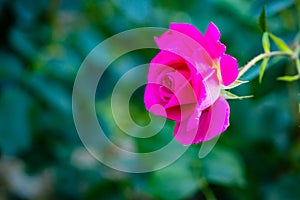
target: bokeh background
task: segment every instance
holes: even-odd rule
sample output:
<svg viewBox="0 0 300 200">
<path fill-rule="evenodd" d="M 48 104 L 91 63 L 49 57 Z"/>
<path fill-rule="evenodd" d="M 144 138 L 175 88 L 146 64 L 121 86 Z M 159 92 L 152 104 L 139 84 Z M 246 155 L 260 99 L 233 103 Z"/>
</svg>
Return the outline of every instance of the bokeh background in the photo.
<svg viewBox="0 0 300 200">
<path fill-rule="evenodd" d="M 125 173 L 114 170 L 103 165 L 89 155 L 80 140 L 75 128 L 72 116 L 72 88 L 76 74 L 83 60 L 94 47 L 106 38 L 126 30 L 145 26 L 168 27 L 170 22 L 183 22 L 192 23 L 204 32 L 209 22 L 213 21 L 219 28 L 222 35 L 221 40 L 227 47 L 227 52 L 236 57 L 241 67 L 262 51 L 261 42 L 261 33 L 257 23 L 257 19 L 263 6 L 267 5 L 267 13 L 269 30 L 292 46 L 300 27 L 300 0 L 209 0 L 195 1 L 151 0 L 138 1 L 122 0 L 0 0 L 0 177 L 0 199 L 151 199 L 287 199 L 300 199 L 300 153 L 299 82 L 277 82 L 276 77 L 288 74 L 295 74 L 295 68 L 290 60 L 282 58 L 273 58 L 266 72 L 262 84 L 258 83 L 258 65 L 243 78 L 252 81 L 232 91 L 240 95 L 254 94 L 254 98 L 243 100 L 230 100 L 231 112 L 231 125 L 221 137 L 212 152 L 203 159 L 199 159 L 198 152 L 201 145 L 194 145 L 178 160 L 168 167 L 158 171 L 143 174 Z M 140 64 L 148 63 L 158 51 L 157 49 L 145 49 L 129 53 L 121 57 L 108 68 L 100 81 L 96 101 L 96 106 L 99 122 L 111 139 L 118 145 L 141 152 L 147 152 L 160 148 L 173 138 L 173 122 L 168 122 L 158 135 L 151 139 L 136 139 L 125 134 L 118 128 L 113 119 L 110 107 L 110 98 L 115 82 L 129 69 Z M 131 114 L 136 123 L 142 125 L 149 123 L 149 118 L 143 104 L 143 86 L 131 98 L 130 108 Z M 107 156 L 114 156 L 108 150 Z"/>
</svg>

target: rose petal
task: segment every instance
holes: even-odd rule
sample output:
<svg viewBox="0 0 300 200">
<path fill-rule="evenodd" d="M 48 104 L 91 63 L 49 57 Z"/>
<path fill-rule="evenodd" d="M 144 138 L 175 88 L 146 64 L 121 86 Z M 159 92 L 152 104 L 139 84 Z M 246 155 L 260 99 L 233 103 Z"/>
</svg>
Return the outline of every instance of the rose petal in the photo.
<svg viewBox="0 0 300 200">
<path fill-rule="evenodd" d="M 188 62 L 188 65 L 191 71 L 191 74 L 201 74 L 202 77 L 206 77 L 207 74 L 210 73 L 211 69 L 213 65 L 213 60 L 205 49 L 195 49 L 193 54 L 190 60 L 190 62 Z"/>
<path fill-rule="evenodd" d="M 227 86 L 234 82 L 236 79 L 238 75 L 238 64 L 236 59 L 231 56 L 225 54 L 225 55 L 222 56 L 220 60 L 220 68 L 222 79 L 223 85 Z"/>
<path fill-rule="evenodd" d="M 193 143 L 194 143 L 195 137 L 196 139 L 198 129 L 198 125 L 194 128 L 189 131 L 187 131 L 188 124 L 188 120 L 184 120 L 182 121 L 176 121 L 176 124 L 174 130 L 174 136 L 177 141 L 184 145 L 189 145 Z"/>
<path fill-rule="evenodd" d="M 171 120 L 179 121 L 184 120 L 191 116 L 193 114 L 195 107 L 195 103 L 191 103 L 181 104 L 181 106 L 178 102 L 172 106 L 166 106 L 166 102 L 162 100 L 161 96 L 157 95 L 157 92 L 160 86 L 156 84 L 147 84 L 145 91 L 144 97 L 144 101 L 146 109 L 157 115 L 167 118 Z"/>
<path fill-rule="evenodd" d="M 170 100 L 173 95 L 174 95 L 172 91 L 166 87 L 162 86 L 160 86 L 158 91 L 159 95 L 162 100 L 162 101 L 166 102 Z"/>
<path fill-rule="evenodd" d="M 218 41 L 220 39 L 220 35 L 221 35 L 219 30 L 216 25 L 212 22 L 210 22 L 206 30 L 204 37 L 207 39 L 209 38 L 214 41 Z"/>
<path fill-rule="evenodd" d="M 229 121 L 230 109 L 228 102 L 222 97 L 220 96 L 217 101 L 213 104 L 209 110 L 210 113 L 211 111 L 211 115 L 209 127 L 207 134 L 206 133 L 205 137 L 199 138 L 200 140 L 195 142 L 209 140 L 218 135 L 226 130 L 229 125 Z M 199 125 L 201 128 L 201 123 Z"/>
<path fill-rule="evenodd" d="M 204 35 L 204 38 L 205 44 L 203 44 L 203 45 L 213 59 L 217 59 L 218 58 L 224 54 L 226 50 L 226 46 L 219 41 L 220 37 L 220 32 L 217 27 L 214 23 L 210 22 L 210 23 Z"/>
<path fill-rule="evenodd" d="M 203 37 L 200 31 L 199 31 L 193 26 L 189 24 L 185 24 L 171 23 L 170 28 L 170 29 L 159 37 L 154 38 L 159 48 L 159 49 L 172 52 L 177 55 L 187 60 L 191 57 L 195 49 L 203 48 L 202 44 L 204 43 L 203 41 Z"/>
<path fill-rule="evenodd" d="M 165 104 L 157 94 L 156 92 L 159 86 L 155 84 L 147 84 L 146 88 L 145 89 L 144 97 L 144 101 L 146 109 L 154 113 L 155 114 L 165 117 L 167 117 L 166 116 L 165 112 L 162 112 L 161 109 L 157 110 L 150 109 L 155 105 L 159 105 L 163 106 Z"/>
<path fill-rule="evenodd" d="M 197 104 L 197 98 L 194 90 L 192 85 L 190 84 L 189 80 L 183 79 L 181 75 L 181 77 L 175 74 L 174 76 L 173 76 L 175 80 L 174 83 L 175 83 L 174 88 L 174 92 L 173 90 L 174 95 L 170 100 L 166 106 L 167 107 L 172 107 L 172 106 L 180 104 L 181 105 L 193 103 Z M 177 73 L 178 75 L 178 72 Z"/>
<path fill-rule="evenodd" d="M 187 61 L 185 60 L 181 57 L 171 52 L 167 51 L 161 51 L 151 60 L 150 65 L 150 67 L 148 75 L 148 79 L 149 79 L 149 75 L 152 79 L 156 79 L 152 77 L 157 77 L 158 75 L 162 73 L 163 70 L 165 70 L 164 68 L 174 69 L 181 73 L 186 79 L 189 79 L 190 75 L 190 71 L 188 67 L 187 66 Z M 153 74 L 153 68 L 158 68 L 160 67 L 162 69 L 156 69 L 156 72 L 155 70 Z M 170 70 L 168 71 L 173 71 L 171 70 Z"/>
<path fill-rule="evenodd" d="M 183 105 L 180 105 L 172 107 L 166 109 L 166 114 L 168 119 L 176 121 L 180 121 L 188 119 L 193 113 L 195 108 L 195 104 L 187 104 Z M 179 113 L 181 114 L 178 114 Z"/>
<path fill-rule="evenodd" d="M 184 63 L 184 60 L 180 57 L 170 52 L 165 51 L 161 51 L 151 60 L 148 75 L 148 82 L 152 83 L 156 83 L 159 84 L 159 77 L 160 77 L 167 72 L 174 71 L 174 68 L 170 67 L 169 65 L 172 63 Z"/>
<path fill-rule="evenodd" d="M 195 72 L 191 72 L 192 80 L 194 89 L 196 94 L 198 98 L 199 106 L 201 106 L 201 110 L 203 110 L 207 108 L 213 104 L 220 95 L 220 83 L 217 75 L 217 71 L 214 67 L 213 69 L 200 59 L 202 54 L 203 54 L 202 51 L 195 51 L 193 58 L 196 64 L 195 65 L 197 69 L 197 71 Z M 188 68 L 192 68 L 191 66 Z"/>
<path fill-rule="evenodd" d="M 184 65 L 185 61 L 182 57 L 179 57 L 181 56 L 175 54 L 171 52 L 162 50 L 162 51 L 159 52 L 151 61 L 151 63 L 157 63 L 165 65 L 175 64 L 176 62 L 176 64 L 183 63 Z"/>
<path fill-rule="evenodd" d="M 170 25 L 170 29 L 173 30 L 177 31 L 186 35 L 190 37 L 194 40 L 198 42 L 200 45 L 203 41 L 203 36 L 201 32 L 194 26 L 190 24 L 182 23 L 171 23 Z"/>
<path fill-rule="evenodd" d="M 230 109 L 227 101 L 220 96 L 215 103 L 209 108 L 201 113 L 198 125 L 189 123 L 189 120 L 182 121 L 176 122 L 176 127 L 175 125 L 174 133 L 176 140 L 185 145 L 189 145 L 193 143 L 197 143 L 209 140 L 215 137 L 225 131 L 229 125 L 229 119 Z M 190 127 L 191 125 L 196 127 Z"/>
</svg>

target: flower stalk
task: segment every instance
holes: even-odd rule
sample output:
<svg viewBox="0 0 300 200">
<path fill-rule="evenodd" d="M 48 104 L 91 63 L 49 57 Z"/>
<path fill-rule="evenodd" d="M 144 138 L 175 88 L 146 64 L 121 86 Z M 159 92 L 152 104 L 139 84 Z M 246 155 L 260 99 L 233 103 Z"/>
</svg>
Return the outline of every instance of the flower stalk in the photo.
<svg viewBox="0 0 300 200">
<path fill-rule="evenodd" d="M 240 70 L 238 75 L 238 79 L 242 76 L 252 67 L 258 62 L 264 59 L 265 58 L 269 58 L 273 56 L 287 56 L 292 58 L 293 59 L 297 58 L 297 54 L 293 52 L 292 52 L 274 51 L 272 52 L 268 52 L 260 54 L 259 55 L 255 57 L 251 60 Z M 299 71 L 298 72 L 299 74 Z"/>
</svg>

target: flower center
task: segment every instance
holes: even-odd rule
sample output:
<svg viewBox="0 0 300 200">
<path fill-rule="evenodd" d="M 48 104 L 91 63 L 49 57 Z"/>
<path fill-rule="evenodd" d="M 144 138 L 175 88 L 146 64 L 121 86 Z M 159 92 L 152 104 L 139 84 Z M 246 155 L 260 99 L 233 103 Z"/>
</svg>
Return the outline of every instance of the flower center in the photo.
<svg viewBox="0 0 300 200">
<path fill-rule="evenodd" d="M 174 79 L 171 75 L 167 74 L 165 75 L 164 75 L 160 82 L 160 86 L 159 89 L 162 100 L 166 101 L 170 101 L 168 100 L 173 96 L 174 84 Z"/>
<path fill-rule="evenodd" d="M 161 85 L 164 86 L 170 90 L 171 90 L 175 89 L 173 88 L 173 84 L 174 80 L 173 77 L 167 74 L 168 75 L 165 75 L 161 81 Z"/>
</svg>

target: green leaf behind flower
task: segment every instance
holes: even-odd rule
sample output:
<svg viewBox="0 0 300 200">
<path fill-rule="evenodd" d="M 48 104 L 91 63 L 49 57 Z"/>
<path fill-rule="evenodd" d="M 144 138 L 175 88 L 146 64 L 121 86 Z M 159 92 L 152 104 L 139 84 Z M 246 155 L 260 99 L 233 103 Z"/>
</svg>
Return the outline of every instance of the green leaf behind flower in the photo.
<svg viewBox="0 0 300 200">
<path fill-rule="evenodd" d="M 269 53 L 270 52 L 270 48 L 269 33 L 268 32 L 264 32 L 262 38 L 262 43 L 264 50 L 265 53 Z"/>
<path fill-rule="evenodd" d="M 227 148 L 219 146 L 216 146 L 211 153 L 206 156 L 206 157 L 202 159 L 203 171 L 205 178 L 211 183 L 215 183 L 224 185 L 228 186 L 232 185 L 242 187 L 246 184 L 244 168 L 244 166 L 241 159 L 237 153 Z"/>
<path fill-rule="evenodd" d="M 262 81 L 262 77 L 263 79 L 264 72 L 268 63 L 269 59 L 267 56 L 266 58 L 264 58 L 260 67 L 259 78 L 259 83 L 263 82 Z"/>
<path fill-rule="evenodd" d="M 278 77 L 277 80 L 290 82 L 295 81 L 300 79 L 300 76 L 299 75 L 289 76 L 288 75 L 286 76 Z"/>
<path fill-rule="evenodd" d="M 271 38 L 278 48 L 280 50 L 284 52 L 286 52 L 291 53 L 292 51 L 289 47 L 283 40 L 271 33 L 269 33 L 270 38 Z"/>
<path fill-rule="evenodd" d="M 197 177 L 194 176 L 191 170 L 189 170 L 190 165 L 187 159 L 181 158 L 171 165 L 167 167 L 160 170 L 154 172 L 149 179 L 147 186 L 145 190 L 150 194 L 158 199 L 174 200 L 179 199 L 183 199 L 196 192 L 197 188 L 199 187 Z"/>
<path fill-rule="evenodd" d="M 264 6 L 260 14 L 258 23 L 260 28 L 262 32 L 267 32 L 268 30 L 266 16 L 266 6 Z"/>
</svg>

